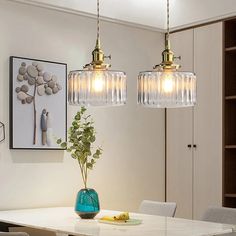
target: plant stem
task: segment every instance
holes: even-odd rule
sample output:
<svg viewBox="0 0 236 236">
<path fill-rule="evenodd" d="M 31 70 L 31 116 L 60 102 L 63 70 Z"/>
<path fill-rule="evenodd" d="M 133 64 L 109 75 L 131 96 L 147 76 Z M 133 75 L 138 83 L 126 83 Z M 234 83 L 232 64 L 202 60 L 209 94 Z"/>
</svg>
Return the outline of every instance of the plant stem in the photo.
<svg viewBox="0 0 236 236">
<path fill-rule="evenodd" d="M 84 180 L 86 181 L 84 181 L 85 185 L 85 188 L 87 188 L 87 161 L 86 159 L 86 163 L 83 164 Z"/>
<path fill-rule="evenodd" d="M 78 161 L 80 167 L 82 178 L 85 188 L 87 188 L 86 183 L 85 176 L 84 175 L 84 171 L 82 166 L 79 160 Z"/>
<path fill-rule="evenodd" d="M 86 162 L 86 166 L 85 164 L 86 168 L 85 173 L 85 177 L 86 187 L 87 185 L 87 175 L 88 177 L 87 173 L 88 174 L 87 161 Z"/>
</svg>

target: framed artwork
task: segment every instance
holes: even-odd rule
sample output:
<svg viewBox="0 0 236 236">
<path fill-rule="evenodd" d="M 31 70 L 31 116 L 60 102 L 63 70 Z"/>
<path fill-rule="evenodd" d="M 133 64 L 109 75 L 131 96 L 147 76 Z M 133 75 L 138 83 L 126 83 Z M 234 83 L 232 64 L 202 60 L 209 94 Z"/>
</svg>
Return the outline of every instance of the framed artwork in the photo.
<svg viewBox="0 0 236 236">
<path fill-rule="evenodd" d="M 0 120 L 0 143 L 4 141 L 5 139 L 5 127 L 4 122 L 3 124 Z"/>
<path fill-rule="evenodd" d="M 28 149 L 51 150 L 64 150 L 56 144 L 57 138 L 67 139 L 67 73 L 67 65 L 63 63 L 11 56 L 10 59 L 10 149 Z"/>
</svg>

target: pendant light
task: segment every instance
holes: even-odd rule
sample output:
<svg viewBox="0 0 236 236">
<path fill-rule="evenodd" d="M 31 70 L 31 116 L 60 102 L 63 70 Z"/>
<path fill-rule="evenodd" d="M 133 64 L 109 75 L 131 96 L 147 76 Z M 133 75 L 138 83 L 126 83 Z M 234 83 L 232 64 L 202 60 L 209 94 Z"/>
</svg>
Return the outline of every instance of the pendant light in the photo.
<svg viewBox="0 0 236 236">
<path fill-rule="evenodd" d="M 165 49 L 162 53 L 162 63 L 154 67 L 152 71 L 148 71 L 140 72 L 138 78 L 138 104 L 148 107 L 163 108 L 170 108 L 179 107 L 194 106 L 196 102 L 196 77 L 194 73 L 190 72 L 183 72 L 177 71 L 181 66 L 173 63 L 176 58 L 170 48 L 169 29 L 169 0 L 167 0 L 167 31 L 165 39 Z"/>
<path fill-rule="evenodd" d="M 68 96 L 69 104 L 73 105 L 98 106 L 111 106 L 124 105 L 126 102 L 126 74 L 121 71 L 108 70 L 112 66 L 109 64 L 105 64 L 103 59 L 107 58 L 111 59 L 111 56 L 105 56 L 101 48 L 100 37 L 100 5 L 99 0 L 97 0 L 97 35 L 96 44 L 95 48 L 92 53 L 92 62 L 84 66 L 84 70 L 70 71 L 68 79 Z"/>
</svg>

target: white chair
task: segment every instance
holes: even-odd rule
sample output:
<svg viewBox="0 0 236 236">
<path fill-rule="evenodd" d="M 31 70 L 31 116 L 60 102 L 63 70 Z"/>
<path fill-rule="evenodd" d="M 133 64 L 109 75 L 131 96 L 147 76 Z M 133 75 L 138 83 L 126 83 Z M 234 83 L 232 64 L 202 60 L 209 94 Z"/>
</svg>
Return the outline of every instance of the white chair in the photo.
<svg viewBox="0 0 236 236">
<path fill-rule="evenodd" d="M 236 225 L 236 210 L 235 208 L 217 207 L 212 207 L 212 206 L 208 208 L 202 217 L 201 220 L 205 221 L 216 222 L 216 223 L 231 224 Z"/>
<path fill-rule="evenodd" d="M 29 236 L 27 233 L 23 232 L 0 232 L 0 236 Z"/>
<path fill-rule="evenodd" d="M 155 215 L 170 217 L 174 217 L 177 205 L 173 202 L 159 202 L 155 201 L 143 200 L 139 208 L 139 212 L 144 214 Z"/>
</svg>

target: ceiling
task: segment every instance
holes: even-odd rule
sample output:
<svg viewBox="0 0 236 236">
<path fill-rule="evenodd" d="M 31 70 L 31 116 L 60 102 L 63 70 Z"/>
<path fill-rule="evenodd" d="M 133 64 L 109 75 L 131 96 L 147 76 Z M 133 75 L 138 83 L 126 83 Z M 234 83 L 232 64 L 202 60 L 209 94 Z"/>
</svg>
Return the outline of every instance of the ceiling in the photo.
<svg viewBox="0 0 236 236">
<path fill-rule="evenodd" d="M 164 31 L 166 27 L 166 0 L 100 0 L 101 8 L 101 15 L 107 20 L 130 24 Z M 236 0 L 170 0 L 171 14 L 170 24 L 172 29 L 174 29 L 214 20 L 236 15 Z M 21 2 L 52 8 L 84 15 L 93 16 L 96 12 L 96 0 L 9 0 L 14 1 Z"/>
</svg>

